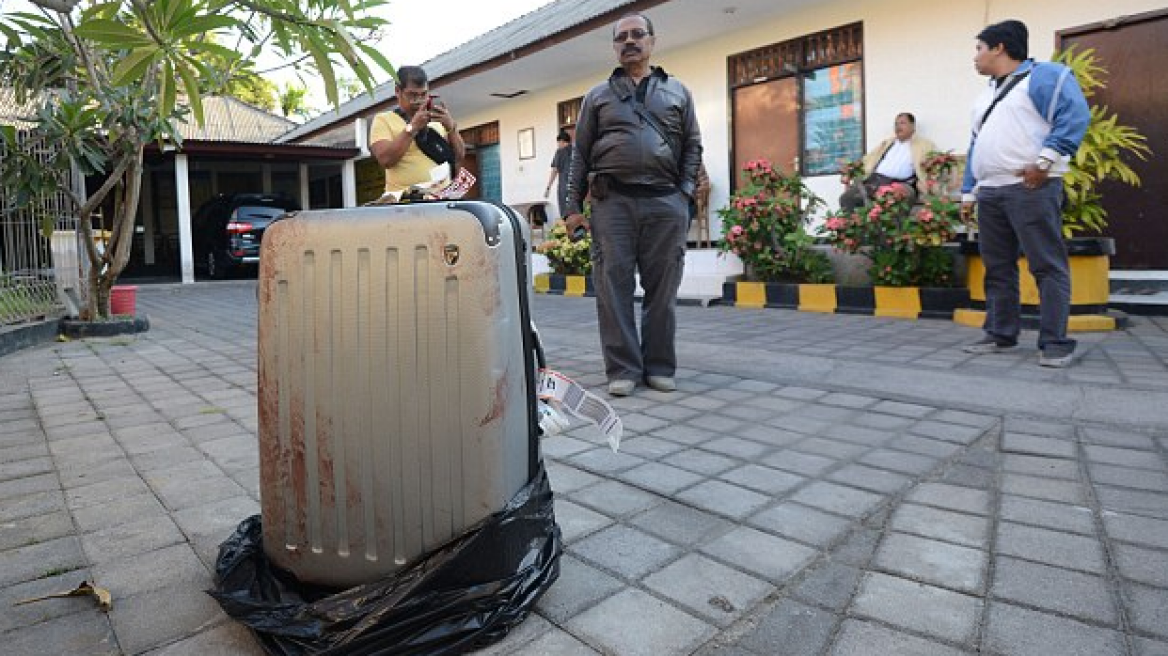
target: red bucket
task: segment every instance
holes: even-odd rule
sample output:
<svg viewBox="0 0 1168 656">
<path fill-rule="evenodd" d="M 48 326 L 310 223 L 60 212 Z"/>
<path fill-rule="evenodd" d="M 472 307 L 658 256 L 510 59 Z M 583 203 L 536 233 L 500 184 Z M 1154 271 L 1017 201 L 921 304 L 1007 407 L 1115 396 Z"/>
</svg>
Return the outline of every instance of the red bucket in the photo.
<svg viewBox="0 0 1168 656">
<path fill-rule="evenodd" d="M 136 286 L 115 286 L 111 288 L 110 303 L 110 311 L 112 315 L 136 315 Z"/>
</svg>

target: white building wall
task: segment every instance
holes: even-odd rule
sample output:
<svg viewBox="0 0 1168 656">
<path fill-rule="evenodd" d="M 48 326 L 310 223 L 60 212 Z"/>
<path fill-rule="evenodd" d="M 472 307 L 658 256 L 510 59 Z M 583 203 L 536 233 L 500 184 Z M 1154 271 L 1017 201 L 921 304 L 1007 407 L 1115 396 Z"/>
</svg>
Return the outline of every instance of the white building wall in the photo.
<svg viewBox="0 0 1168 656">
<path fill-rule="evenodd" d="M 968 145 L 970 106 L 986 80 L 975 72 L 972 62 L 976 35 L 984 25 L 1015 17 L 1029 25 L 1031 57 L 1047 61 L 1055 47 L 1056 32 L 1113 18 L 1165 8 L 1164 0 L 1064 0 L 1057 3 L 1044 0 L 1004 0 L 921 2 L 917 0 L 819 2 L 790 12 L 782 18 L 698 44 L 671 43 L 669 33 L 659 30 L 654 62 L 680 78 L 693 91 L 702 128 L 706 165 L 712 180 L 711 213 L 727 203 L 731 178 L 729 100 L 726 77 L 728 56 L 850 23 L 864 23 L 865 150 L 890 135 L 895 114 L 908 110 L 917 116 L 919 133 L 933 140 L 940 149 L 963 153 Z M 588 78 L 572 81 L 546 92 L 504 101 L 477 115 L 458 118 L 463 127 L 499 120 L 503 174 L 503 198 L 506 203 L 522 203 L 542 198 L 555 145 L 557 103 L 581 95 L 608 75 L 611 69 L 603 69 Z M 837 175 L 807 179 L 808 185 L 834 208 L 841 190 Z M 536 158 L 518 161 L 517 132 L 525 127 L 535 127 Z M 712 215 L 712 235 L 720 235 L 717 215 Z M 595 48 L 611 50 L 611 44 L 598 38 Z"/>
</svg>

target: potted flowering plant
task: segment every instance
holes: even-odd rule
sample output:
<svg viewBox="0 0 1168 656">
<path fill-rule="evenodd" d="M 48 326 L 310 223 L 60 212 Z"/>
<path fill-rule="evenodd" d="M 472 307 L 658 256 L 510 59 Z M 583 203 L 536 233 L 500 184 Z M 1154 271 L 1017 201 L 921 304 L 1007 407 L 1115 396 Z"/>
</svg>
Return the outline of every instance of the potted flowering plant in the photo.
<svg viewBox="0 0 1168 656">
<path fill-rule="evenodd" d="M 590 233 L 575 242 L 569 236 L 564 222 L 558 222 L 550 229 L 547 240 L 536 246 L 535 252 L 547 257 L 549 265 L 556 274 L 588 276 L 591 272 L 592 264 L 590 251 L 592 242 Z"/>
<path fill-rule="evenodd" d="M 824 201 L 809 190 L 797 174 L 788 175 L 773 167 L 767 159 L 749 161 L 743 169 L 747 177 L 747 185 L 733 195 L 728 206 L 717 211 L 722 220 L 723 239 L 720 245 L 721 251 L 735 254 L 743 261 L 749 280 L 775 282 L 781 281 L 818 283 L 831 281 L 831 264 L 824 254 L 812 250 L 815 238 L 807 230 L 808 218 Z"/>
<path fill-rule="evenodd" d="M 871 260 L 869 273 L 872 284 L 884 286 L 948 287 L 954 284 L 952 257 L 942 246 L 954 238 L 959 224 L 959 205 L 946 194 L 948 179 L 958 162 L 952 154 L 933 151 L 922 165 L 926 172 L 925 189 L 918 205 L 912 204 L 912 194 L 907 186 L 897 183 L 880 187 L 868 204 L 851 212 L 842 211 L 829 216 L 821 232 L 835 248 L 848 253 L 865 255 Z"/>
</svg>

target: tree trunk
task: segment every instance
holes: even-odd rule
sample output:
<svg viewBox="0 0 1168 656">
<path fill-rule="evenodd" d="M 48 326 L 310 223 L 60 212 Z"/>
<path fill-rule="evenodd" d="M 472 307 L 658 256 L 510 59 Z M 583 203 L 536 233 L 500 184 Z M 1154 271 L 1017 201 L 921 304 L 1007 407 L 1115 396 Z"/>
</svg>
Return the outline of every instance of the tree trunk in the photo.
<svg viewBox="0 0 1168 656">
<path fill-rule="evenodd" d="M 95 246 L 91 215 L 80 216 L 79 228 L 90 256 L 89 285 L 90 292 L 87 305 L 87 313 L 89 320 L 107 319 L 110 315 L 110 293 L 117 279 L 127 265 L 131 252 L 133 233 L 139 202 L 144 161 L 144 148 L 140 146 L 132 156 L 118 184 L 120 190 L 114 204 L 114 214 L 110 227 L 111 234 L 104 250 L 99 253 Z"/>
</svg>

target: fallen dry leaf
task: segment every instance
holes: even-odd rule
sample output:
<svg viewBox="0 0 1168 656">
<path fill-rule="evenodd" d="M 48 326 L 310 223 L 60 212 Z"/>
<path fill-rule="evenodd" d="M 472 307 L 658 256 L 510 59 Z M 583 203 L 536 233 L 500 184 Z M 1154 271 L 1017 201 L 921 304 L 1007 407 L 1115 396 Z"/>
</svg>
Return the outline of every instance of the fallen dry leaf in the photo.
<svg viewBox="0 0 1168 656">
<path fill-rule="evenodd" d="M 108 612 L 112 607 L 112 597 L 108 590 L 94 585 L 88 581 L 84 581 L 76 588 L 66 592 L 56 593 L 17 601 L 14 605 L 22 605 L 46 600 L 56 598 L 61 598 L 81 596 L 92 596 L 100 609 L 104 612 Z"/>
</svg>

